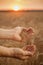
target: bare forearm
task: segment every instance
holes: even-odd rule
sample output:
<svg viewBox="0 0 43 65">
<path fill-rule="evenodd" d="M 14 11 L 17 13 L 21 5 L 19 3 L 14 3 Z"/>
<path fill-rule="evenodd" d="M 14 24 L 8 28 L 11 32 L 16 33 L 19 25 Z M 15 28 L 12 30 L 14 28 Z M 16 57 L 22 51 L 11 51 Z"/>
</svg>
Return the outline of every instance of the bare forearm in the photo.
<svg viewBox="0 0 43 65">
<path fill-rule="evenodd" d="M 13 50 L 13 48 L 3 47 L 5 46 L 0 46 L 0 57 L 15 57 L 15 50 Z M 14 48 L 14 49 L 15 49 L 16 48 Z"/>
<path fill-rule="evenodd" d="M 8 56 L 9 58 L 10 54 L 10 49 L 6 47 L 0 46 L 0 57 L 7 57 Z"/>
<path fill-rule="evenodd" d="M 16 40 L 16 37 L 14 31 L 13 33 L 13 29 L 1 29 L 0 27 L 0 39 L 7 39 Z M 14 36 L 14 37 L 13 38 L 13 36 Z"/>
<path fill-rule="evenodd" d="M 23 51 L 21 49 L 17 48 L 9 48 L 1 46 L 0 47 L 0 57 L 14 57 L 15 58 L 22 59 L 21 56 L 23 55 L 21 51 Z M 18 51 L 19 49 L 19 53 Z"/>
<path fill-rule="evenodd" d="M 29 56 L 32 56 L 31 52 L 24 51 L 23 49 L 17 48 L 9 48 L 1 46 L 0 47 L 0 57 L 10 57 L 17 58 L 23 60 L 28 59 Z"/>
<path fill-rule="evenodd" d="M 11 36 L 11 31 L 9 30 L 4 29 L 0 29 L 0 39 L 4 39 L 12 37 Z"/>
</svg>

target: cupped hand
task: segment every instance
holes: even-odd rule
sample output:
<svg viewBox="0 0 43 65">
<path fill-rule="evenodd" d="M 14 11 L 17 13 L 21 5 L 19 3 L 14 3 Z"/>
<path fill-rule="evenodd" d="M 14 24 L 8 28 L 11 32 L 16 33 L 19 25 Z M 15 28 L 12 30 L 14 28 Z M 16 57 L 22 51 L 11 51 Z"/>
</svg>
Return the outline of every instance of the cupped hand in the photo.
<svg viewBox="0 0 43 65">
<path fill-rule="evenodd" d="M 34 33 L 34 29 L 31 27 L 27 28 L 23 27 L 18 27 L 20 26 L 16 27 L 13 29 L 13 38 L 16 37 L 14 38 L 18 41 L 22 41 L 23 40 L 21 34 L 23 31 L 27 31 L 26 32 L 28 36 L 29 37 L 33 35 Z"/>
<path fill-rule="evenodd" d="M 31 52 L 32 57 L 36 52 L 36 46 L 34 45 L 27 45 L 23 47 L 23 50 L 30 52 Z"/>
<path fill-rule="evenodd" d="M 13 57 L 17 57 L 16 58 L 24 60 L 30 58 L 28 57 L 32 57 L 36 51 L 36 46 L 34 45 L 27 45 L 22 48 L 12 48 L 12 52 L 14 53 L 11 53 Z"/>
</svg>

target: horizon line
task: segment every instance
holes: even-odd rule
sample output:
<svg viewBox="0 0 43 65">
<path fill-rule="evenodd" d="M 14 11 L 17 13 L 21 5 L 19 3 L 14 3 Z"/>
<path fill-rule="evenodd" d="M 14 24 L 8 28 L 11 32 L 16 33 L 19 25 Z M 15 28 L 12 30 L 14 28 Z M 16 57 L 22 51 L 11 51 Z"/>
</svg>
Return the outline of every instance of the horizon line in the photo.
<svg viewBox="0 0 43 65">
<path fill-rule="evenodd" d="M 31 10 L 19 10 L 18 9 L 18 13 L 20 11 L 43 11 L 42 9 L 35 9 L 37 10 L 33 9 Z M 0 10 L 0 12 L 17 12 L 17 11 L 13 10 Z"/>
</svg>

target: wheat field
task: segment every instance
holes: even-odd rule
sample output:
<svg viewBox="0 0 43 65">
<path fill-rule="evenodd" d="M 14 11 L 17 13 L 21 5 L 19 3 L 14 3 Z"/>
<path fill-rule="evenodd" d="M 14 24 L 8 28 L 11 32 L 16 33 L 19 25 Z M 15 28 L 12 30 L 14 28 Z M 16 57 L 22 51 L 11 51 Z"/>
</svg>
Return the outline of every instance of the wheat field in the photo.
<svg viewBox="0 0 43 65">
<path fill-rule="evenodd" d="M 0 57 L 0 65 L 40 65 L 38 64 L 43 65 L 43 12 L 42 11 L 40 12 L 35 12 L 29 11 L 31 12 L 0 12 L 0 28 L 4 28 L 8 29 L 13 28 L 17 26 L 28 27 L 26 28 L 31 27 L 33 27 L 36 31 L 37 34 L 35 36 L 34 43 L 36 46 L 38 50 L 39 54 L 38 58 L 35 62 L 33 58 L 32 62 L 33 61 L 32 63 L 31 60 L 23 61 L 18 59 L 5 57 Z M 24 47 L 22 46 L 26 45 L 26 40 L 25 43 L 21 42 L 19 42 L 11 40 L 0 40 L 0 44 L 1 46 L 12 47 Z"/>
</svg>

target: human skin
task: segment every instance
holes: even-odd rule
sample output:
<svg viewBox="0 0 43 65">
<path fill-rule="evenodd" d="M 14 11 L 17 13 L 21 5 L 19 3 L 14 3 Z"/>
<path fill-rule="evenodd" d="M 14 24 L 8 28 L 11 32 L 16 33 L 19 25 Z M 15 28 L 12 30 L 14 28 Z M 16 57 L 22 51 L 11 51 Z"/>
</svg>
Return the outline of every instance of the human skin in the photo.
<svg viewBox="0 0 43 65">
<path fill-rule="evenodd" d="M 12 40 L 21 41 L 21 36 L 20 35 L 23 30 L 26 30 L 26 28 L 22 27 L 16 27 L 12 29 L 4 29 L 0 28 L 0 39 L 8 39 Z"/>
<path fill-rule="evenodd" d="M 28 59 L 29 57 L 32 57 L 34 54 L 36 50 L 36 47 L 33 45 L 32 46 L 29 46 L 29 45 L 26 46 L 22 48 L 15 48 L 15 47 L 12 48 L 11 46 L 9 49 L 8 47 L 0 46 L 0 57 L 13 57 L 13 58 L 21 59 L 22 60 Z M 32 50 L 31 51 L 27 51 L 32 48 Z M 29 49 L 28 47 L 30 47 Z M 31 52 L 31 51 L 33 51 Z M 27 48 L 28 48 L 28 49 Z"/>
<path fill-rule="evenodd" d="M 21 32 L 25 30 L 25 31 L 29 33 L 27 34 L 30 35 L 31 33 L 31 36 L 33 32 L 34 33 L 32 28 L 31 27 L 27 29 L 28 28 L 22 27 L 16 27 L 12 29 L 4 29 L 0 28 L 0 39 L 7 39 L 11 40 L 22 41 L 22 37 L 20 36 Z"/>
<path fill-rule="evenodd" d="M 12 29 L 4 29 L 0 28 L 0 39 L 5 39 L 12 40 L 21 41 L 22 39 L 21 35 L 20 37 L 21 32 L 25 30 L 27 33 L 28 31 L 28 35 L 31 35 L 33 32 L 32 28 L 27 29 L 24 27 L 16 27 Z M 0 46 L 0 56 L 5 57 L 15 57 L 21 59 L 26 59 L 30 56 L 32 56 L 32 53 L 29 51 L 25 50 L 24 51 L 22 47 L 22 49 L 20 48 L 12 48 L 11 46 L 11 48 Z"/>
</svg>

